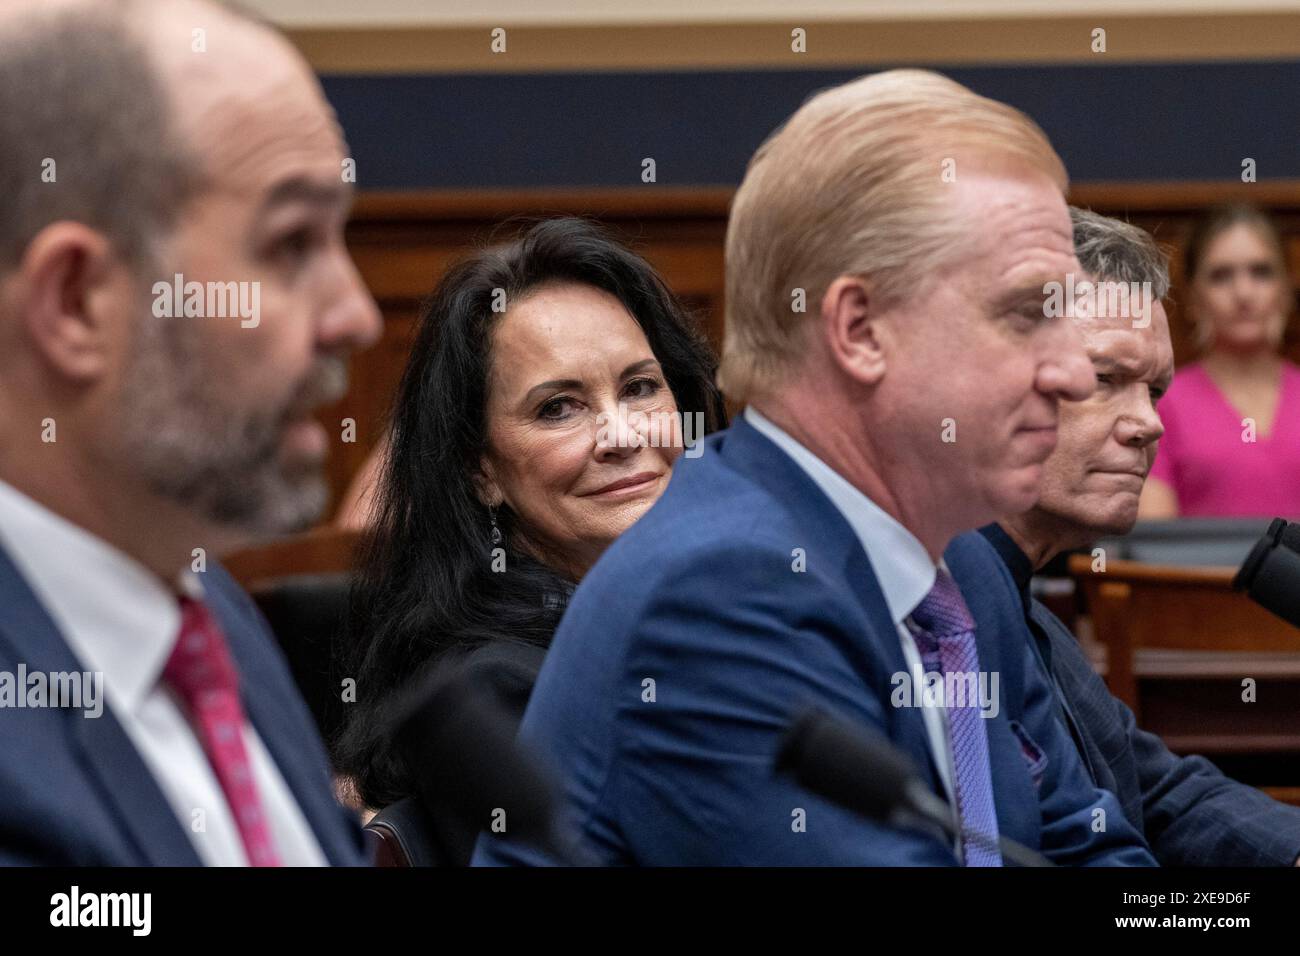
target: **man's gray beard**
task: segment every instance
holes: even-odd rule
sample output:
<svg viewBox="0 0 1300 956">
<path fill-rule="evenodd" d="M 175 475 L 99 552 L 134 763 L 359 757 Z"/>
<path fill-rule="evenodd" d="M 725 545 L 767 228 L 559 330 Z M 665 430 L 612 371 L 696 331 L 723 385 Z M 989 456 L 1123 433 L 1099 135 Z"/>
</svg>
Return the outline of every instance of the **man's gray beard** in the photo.
<svg viewBox="0 0 1300 956">
<path fill-rule="evenodd" d="M 218 525 L 239 528 L 257 536 L 291 532 L 310 526 L 321 514 L 328 500 L 328 488 L 318 465 L 287 466 L 279 460 L 281 437 L 298 391 L 276 409 L 242 411 L 223 402 L 230 392 L 206 378 L 207 367 L 194 330 L 185 324 L 203 319 L 158 319 L 146 313 L 136 327 L 133 358 L 124 378 L 116 452 L 153 493 L 179 504 Z M 346 388 L 346 368 L 341 360 L 332 358 L 312 370 L 314 393 L 337 398 Z"/>
</svg>

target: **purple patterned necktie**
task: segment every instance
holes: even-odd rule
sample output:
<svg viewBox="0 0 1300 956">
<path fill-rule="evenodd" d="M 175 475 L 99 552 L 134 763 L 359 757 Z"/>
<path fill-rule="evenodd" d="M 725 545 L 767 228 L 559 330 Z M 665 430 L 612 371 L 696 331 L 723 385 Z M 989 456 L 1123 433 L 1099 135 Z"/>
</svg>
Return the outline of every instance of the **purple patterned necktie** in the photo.
<svg viewBox="0 0 1300 956">
<path fill-rule="evenodd" d="M 967 694 L 965 701 L 944 699 L 955 775 L 954 785 L 960 822 L 963 857 L 965 866 L 1002 866 L 1002 858 L 997 846 L 998 828 L 992 786 L 987 735 L 977 694 Z M 916 634 L 917 643 L 927 672 L 974 674 L 977 680 L 965 684 L 969 690 L 978 687 L 979 666 L 974 621 L 955 582 L 945 570 L 939 568 L 934 586 L 910 616 L 921 632 Z M 951 688 L 953 684 L 945 679 L 944 688 Z"/>
</svg>

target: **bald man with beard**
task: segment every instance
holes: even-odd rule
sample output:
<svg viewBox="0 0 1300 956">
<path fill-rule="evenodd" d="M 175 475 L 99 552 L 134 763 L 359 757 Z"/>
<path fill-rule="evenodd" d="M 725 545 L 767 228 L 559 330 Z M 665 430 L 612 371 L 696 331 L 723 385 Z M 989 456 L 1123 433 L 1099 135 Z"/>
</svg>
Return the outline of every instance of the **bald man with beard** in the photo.
<svg viewBox="0 0 1300 956">
<path fill-rule="evenodd" d="M 314 522 L 328 497 L 321 469 L 329 438 L 311 414 L 346 391 L 346 356 L 378 338 L 381 319 L 342 243 L 352 190 L 341 174 L 347 147 L 316 79 L 282 36 L 246 15 L 207 1 L 33 2 L 0 3 L 0 186 L 7 209 L 0 223 L 0 863 L 79 865 L 337 865 L 363 862 L 359 824 L 334 801 L 325 751 L 263 619 L 216 559 L 222 553 Z M 187 291 L 179 314 L 170 288 Z"/>
</svg>

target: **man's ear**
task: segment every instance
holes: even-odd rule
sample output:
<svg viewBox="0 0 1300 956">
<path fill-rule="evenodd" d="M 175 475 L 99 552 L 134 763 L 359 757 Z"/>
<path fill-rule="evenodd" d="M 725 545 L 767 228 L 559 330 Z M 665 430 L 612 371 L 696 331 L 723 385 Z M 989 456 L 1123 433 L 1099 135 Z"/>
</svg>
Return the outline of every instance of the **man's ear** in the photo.
<svg viewBox="0 0 1300 956">
<path fill-rule="evenodd" d="M 834 364 L 851 378 L 865 385 L 876 385 L 885 372 L 888 332 L 881 319 L 882 310 L 872 294 L 868 280 L 843 274 L 832 281 L 822 298 L 821 314 L 824 337 Z"/>
<path fill-rule="evenodd" d="M 124 320 L 130 311 L 119 304 L 136 293 L 130 272 L 116 256 L 108 240 L 99 232 L 81 223 L 60 221 L 43 228 L 28 245 L 19 268 L 19 314 L 34 348 L 54 370 L 73 381 L 90 382 L 102 376 L 113 364 L 114 354 L 121 346 L 115 324 Z"/>
</svg>

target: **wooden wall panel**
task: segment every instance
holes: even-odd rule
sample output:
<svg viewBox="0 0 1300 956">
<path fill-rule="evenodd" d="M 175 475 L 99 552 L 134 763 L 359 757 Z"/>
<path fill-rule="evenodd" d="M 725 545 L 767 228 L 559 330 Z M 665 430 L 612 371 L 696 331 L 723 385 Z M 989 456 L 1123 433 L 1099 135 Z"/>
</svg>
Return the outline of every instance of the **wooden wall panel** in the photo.
<svg viewBox="0 0 1300 956">
<path fill-rule="evenodd" d="M 1196 217 L 1208 207 L 1220 202 L 1247 202 L 1269 211 L 1280 229 L 1290 264 L 1292 284 L 1300 281 L 1300 183 L 1280 183 L 1078 185 L 1071 192 L 1071 202 L 1104 214 L 1126 219 L 1150 232 L 1170 255 L 1171 293 L 1166 303 L 1170 321 L 1176 361 L 1180 365 L 1196 357 L 1192 327 L 1186 315 L 1186 300 L 1182 261 L 1188 233 Z M 1300 324 L 1294 316 L 1288 328 L 1284 347 L 1293 360 L 1300 361 Z"/>
<path fill-rule="evenodd" d="M 521 219 L 564 214 L 588 215 L 604 223 L 652 263 L 700 317 L 715 348 L 721 345 L 723 310 L 723 245 L 731 188 L 650 188 L 390 194 L 364 194 L 359 198 L 347 232 L 349 245 L 359 268 L 385 315 L 385 331 L 380 344 L 352 360 L 352 386 L 346 399 L 321 412 L 321 419 L 335 435 L 344 417 L 356 419 L 357 442 L 337 445 L 328 467 L 335 502 L 383 431 L 385 417 L 409 350 L 420 305 L 449 264 L 476 246 L 511 235 Z M 1181 255 L 1183 240 L 1193 218 L 1208 205 L 1226 200 L 1248 200 L 1266 208 L 1276 217 L 1286 239 L 1294 278 L 1300 278 L 1300 182 L 1247 184 L 1166 183 L 1075 186 L 1070 200 L 1105 214 L 1121 216 L 1152 232 L 1171 252 L 1173 281 L 1170 315 L 1178 362 L 1193 358 L 1190 330 L 1183 314 Z M 1300 362 L 1300 323 L 1291 322 L 1287 340 L 1288 353 Z"/>
</svg>

